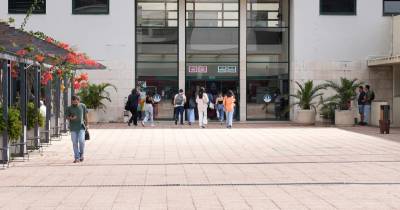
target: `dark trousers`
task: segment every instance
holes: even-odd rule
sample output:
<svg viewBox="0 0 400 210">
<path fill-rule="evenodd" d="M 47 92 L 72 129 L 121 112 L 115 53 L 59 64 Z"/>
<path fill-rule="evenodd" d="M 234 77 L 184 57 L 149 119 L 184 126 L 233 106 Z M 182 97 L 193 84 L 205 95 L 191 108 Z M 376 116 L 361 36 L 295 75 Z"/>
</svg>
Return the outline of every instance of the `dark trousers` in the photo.
<svg viewBox="0 0 400 210">
<path fill-rule="evenodd" d="M 137 108 L 133 108 L 135 109 L 131 109 L 130 111 L 132 115 L 130 119 L 129 118 L 129 123 L 132 123 L 132 121 L 135 126 L 137 125 L 138 115 Z"/>
<path fill-rule="evenodd" d="M 184 111 L 184 107 L 183 106 L 179 106 L 175 108 L 175 122 L 177 122 L 179 118 L 179 115 L 181 115 L 180 124 L 183 124 L 184 114 L 183 116 Z"/>
</svg>

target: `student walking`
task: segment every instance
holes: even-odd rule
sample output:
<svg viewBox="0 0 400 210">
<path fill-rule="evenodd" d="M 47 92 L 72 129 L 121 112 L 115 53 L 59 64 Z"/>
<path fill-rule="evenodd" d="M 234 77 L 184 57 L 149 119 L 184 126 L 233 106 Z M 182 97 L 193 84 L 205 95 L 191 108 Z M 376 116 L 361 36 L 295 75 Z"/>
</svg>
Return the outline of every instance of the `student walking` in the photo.
<svg viewBox="0 0 400 210">
<path fill-rule="evenodd" d="M 195 115 L 194 111 L 196 107 L 196 101 L 195 96 L 196 98 L 196 93 L 194 92 L 191 93 L 193 94 L 189 95 L 189 98 L 186 104 L 187 104 L 187 108 L 186 109 L 188 124 L 191 125 L 195 122 Z"/>
<path fill-rule="evenodd" d="M 235 98 L 233 93 L 232 90 L 229 90 L 224 98 L 223 102 L 226 114 L 226 122 L 227 128 L 232 128 L 232 124 L 235 105 Z"/>
<path fill-rule="evenodd" d="M 223 101 L 224 103 L 224 98 L 222 94 L 223 93 L 219 93 L 218 97 L 216 99 L 216 108 L 217 116 L 221 124 L 221 126 L 224 120 L 224 113 L 225 115 L 224 110 L 225 112 Z"/>
<path fill-rule="evenodd" d="M 175 124 L 176 126 L 180 116 L 180 124 L 183 125 L 184 111 L 184 105 L 186 102 L 186 97 L 184 94 L 184 93 L 183 89 L 180 89 L 178 94 L 176 94 L 174 98 L 175 116 Z"/>
<path fill-rule="evenodd" d="M 131 126 L 132 122 L 135 126 L 137 126 L 138 112 L 138 107 L 140 96 L 140 94 L 137 89 L 133 89 L 128 97 L 127 107 L 128 107 L 132 115 L 128 122 L 128 126 Z"/>
<path fill-rule="evenodd" d="M 360 120 L 359 125 L 364 125 L 364 112 L 365 106 L 364 108 L 365 104 L 365 93 L 364 88 L 363 86 L 359 86 L 358 104 L 358 107 L 360 116 Z"/>
<path fill-rule="evenodd" d="M 67 108 L 66 112 L 66 116 L 69 121 L 69 125 L 70 127 L 72 144 L 73 144 L 74 159 L 73 163 L 76 163 L 84 161 L 85 141 L 85 129 L 88 129 L 87 118 L 87 109 L 85 104 L 81 103 L 78 96 L 74 95 L 72 98 L 72 105 Z"/>
<path fill-rule="evenodd" d="M 370 122 L 370 117 L 371 107 L 372 101 L 373 101 L 375 97 L 375 93 L 371 90 L 369 85 L 366 85 L 365 88 L 365 96 L 364 113 L 364 125 L 368 125 Z"/>
<path fill-rule="evenodd" d="M 153 106 L 154 102 L 153 95 L 151 92 L 147 92 L 144 104 L 145 116 L 142 122 L 142 126 L 144 127 L 146 122 L 150 121 L 152 127 L 154 126 L 153 117 L 154 117 Z"/>
<path fill-rule="evenodd" d="M 205 128 L 205 125 L 207 125 L 207 112 L 208 104 L 209 100 L 204 88 L 200 88 L 198 95 L 197 94 L 196 100 L 198 111 L 199 121 L 199 125 L 201 128 Z"/>
</svg>

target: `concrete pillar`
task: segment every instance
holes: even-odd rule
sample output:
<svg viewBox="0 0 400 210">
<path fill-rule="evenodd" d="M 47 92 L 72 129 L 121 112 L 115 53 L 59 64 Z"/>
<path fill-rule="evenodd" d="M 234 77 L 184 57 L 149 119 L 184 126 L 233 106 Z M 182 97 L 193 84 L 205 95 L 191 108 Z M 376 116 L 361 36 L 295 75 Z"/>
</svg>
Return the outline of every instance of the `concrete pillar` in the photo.
<svg viewBox="0 0 400 210">
<path fill-rule="evenodd" d="M 247 38 L 246 40 L 247 34 L 247 1 L 245 0 L 240 0 L 240 27 L 239 31 L 240 35 L 240 44 L 239 42 L 240 58 L 239 66 L 240 72 L 240 77 L 239 81 L 240 89 L 240 102 L 239 106 L 240 110 L 240 121 L 246 121 L 247 117 L 246 96 L 247 82 L 246 78 L 247 74 Z"/>
<path fill-rule="evenodd" d="M 21 63 L 19 63 L 20 85 L 20 110 L 22 125 L 22 131 L 20 141 L 19 155 L 23 158 L 26 151 L 27 135 L 27 98 L 28 100 L 27 93 L 27 69 L 25 69 L 25 64 Z"/>
<path fill-rule="evenodd" d="M 186 59 L 186 35 L 185 37 L 186 31 L 186 11 L 185 0 L 178 0 L 178 9 L 179 7 L 178 16 L 178 30 L 179 36 L 178 51 L 179 57 L 178 55 L 178 60 L 179 62 L 178 67 L 179 89 L 183 89 L 185 92 L 185 79 Z"/>
<path fill-rule="evenodd" d="M 10 81 L 8 68 L 8 64 L 7 60 L 0 60 L 2 77 L 3 77 L 2 85 L 3 97 L 3 118 L 6 123 L 8 120 L 8 116 L 9 96 L 9 85 Z M 0 162 L 6 163 L 9 159 L 8 150 L 8 135 L 7 130 L 6 128 L 3 132 L 2 144 L 1 145 L 3 149 L 6 149 L 2 151 Z"/>
</svg>

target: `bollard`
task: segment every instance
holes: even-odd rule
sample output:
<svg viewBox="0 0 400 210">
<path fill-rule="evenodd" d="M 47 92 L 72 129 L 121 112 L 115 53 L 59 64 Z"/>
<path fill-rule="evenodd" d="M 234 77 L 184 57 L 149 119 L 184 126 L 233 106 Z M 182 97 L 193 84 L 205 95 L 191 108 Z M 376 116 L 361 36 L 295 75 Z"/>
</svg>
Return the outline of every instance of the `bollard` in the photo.
<svg viewBox="0 0 400 210">
<path fill-rule="evenodd" d="M 388 105 L 381 105 L 380 118 L 379 123 L 380 133 L 382 134 L 387 133 L 385 134 L 389 134 L 390 126 L 390 106 Z"/>
</svg>

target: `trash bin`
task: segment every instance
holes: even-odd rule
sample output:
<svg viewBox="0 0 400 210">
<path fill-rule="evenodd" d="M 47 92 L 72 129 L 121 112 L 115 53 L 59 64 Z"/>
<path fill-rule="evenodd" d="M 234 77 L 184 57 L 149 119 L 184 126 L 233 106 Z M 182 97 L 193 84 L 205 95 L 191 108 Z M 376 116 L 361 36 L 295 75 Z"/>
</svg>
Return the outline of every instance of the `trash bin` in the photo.
<svg viewBox="0 0 400 210">
<path fill-rule="evenodd" d="M 380 114 L 380 118 L 379 123 L 380 133 L 383 134 L 385 133 L 389 134 L 390 124 L 390 106 L 388 105 L 381 105 L 380 107 L 381 109 Z"/>
</svg>

